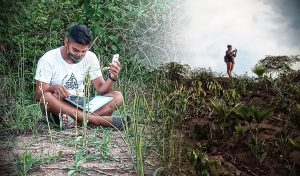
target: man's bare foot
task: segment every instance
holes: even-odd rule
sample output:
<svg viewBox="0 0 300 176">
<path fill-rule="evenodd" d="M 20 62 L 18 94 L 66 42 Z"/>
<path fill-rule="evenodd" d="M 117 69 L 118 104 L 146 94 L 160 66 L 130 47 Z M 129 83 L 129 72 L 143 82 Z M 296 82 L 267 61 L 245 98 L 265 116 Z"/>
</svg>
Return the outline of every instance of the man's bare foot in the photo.
<svg viewBox="0 0 300 176">
<path fill-rule="evenodd" d="M 65 129 L 73 128 L 75 124 L 75 120 L 70 116 L 66 114 L 62 114 L 61 118 L 62 116 L 62 128 Z"/>
</svg>

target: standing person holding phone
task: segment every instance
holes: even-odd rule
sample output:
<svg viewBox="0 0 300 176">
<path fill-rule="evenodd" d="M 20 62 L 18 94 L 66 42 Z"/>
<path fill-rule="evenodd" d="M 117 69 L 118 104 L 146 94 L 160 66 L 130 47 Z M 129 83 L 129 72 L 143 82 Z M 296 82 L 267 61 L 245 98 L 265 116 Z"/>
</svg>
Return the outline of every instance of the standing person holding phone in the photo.
<svg viewBox="0 0 300 176">
<path fill-rule="evenodd" d="M 112 98 L 114 99 L 93 113 L 85 115 L 87 116 L 88 123 L 99 126 L 110 127 L 115 127 L 119 129 L 123 128 L 125 122 L 123 118 L 116 116 L 112 116 L 113 111 L 123 104 L 123 96 L 121 92 L 117 91 L 112 91 L 112 87 L 117 79 L 121 69 L 121 64 L 117 59 L 110 65 L 108 79 L 104 79 L 101 71 L 99 61 L 95 53 L 89 51 L 92 39 L 91 32 L 86 25 L 75 25 L 70 30 L 68 35 L 64 41 L 64 46 L 46 52 L 38 61 L 35 78 L 36 82 L 36 86 L 35 97 L 36 101 L 41 102 L 44 109 L 44 113 L 47 111 L 54 119 L 57 123 L 57 120 L 66 128 L 76 124 L 76 119 L 81 122 L 85 116 L 83 111 L 63 100 L 71 96 L 84 96 L 84 81 L 87 76 L 91 78 L 93 86 L 99 95 L 114 97 Z"/>
<path fill-rule="evenodd" d="M 227 49 L 225 54 L 224 59 L 227 65 L 227 73 L 230 79 L 232 76 L 232 72 L 235 65 L 235 63 L 234 58 L 235 58 L 237 53 L 237 49 L 232 50 L 232 46 L 231 45 L 227 45 Z"/>
</svg>

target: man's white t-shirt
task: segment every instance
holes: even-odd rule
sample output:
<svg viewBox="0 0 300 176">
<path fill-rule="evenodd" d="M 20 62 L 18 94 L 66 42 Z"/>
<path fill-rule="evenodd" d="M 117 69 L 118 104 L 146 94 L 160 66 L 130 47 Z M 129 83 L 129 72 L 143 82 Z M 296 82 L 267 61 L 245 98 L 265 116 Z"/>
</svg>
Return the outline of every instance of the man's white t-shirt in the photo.
<svg viewBox="0 0 300 176">
<path fill-rule="evenodd" d="M 102 74 L 99 61 L 94 53 L 88 50 L 84 57 L 79 63 L 75 64 L 70 64 L 66 62 L 63 58 L 61 54 L 60 47 L 55 49 L 51 50 L 46 53 L 39 59 L 36 72 L 35 79 L 42 82 L 47 83 L 51 85 L 62 85 L 67 88 L 71 95 L 76 95 L 83 96 L 84 84 L 84 80 L 88 75 L 93 80 L 103 75 Z"/>
</svg>

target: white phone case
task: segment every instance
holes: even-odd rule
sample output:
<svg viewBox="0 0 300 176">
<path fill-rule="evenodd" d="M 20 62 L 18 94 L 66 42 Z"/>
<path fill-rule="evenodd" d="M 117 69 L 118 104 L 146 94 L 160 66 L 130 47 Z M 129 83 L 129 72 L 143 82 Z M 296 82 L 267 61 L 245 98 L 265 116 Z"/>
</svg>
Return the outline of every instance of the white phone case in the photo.
<svg viewBox="0 0 300 176">
<path fill-rule="evenodd" d="M 113 56 L 112 63 L 118 61 L 119 57 L 119 54 L 114 54 Z"/>
</svg>

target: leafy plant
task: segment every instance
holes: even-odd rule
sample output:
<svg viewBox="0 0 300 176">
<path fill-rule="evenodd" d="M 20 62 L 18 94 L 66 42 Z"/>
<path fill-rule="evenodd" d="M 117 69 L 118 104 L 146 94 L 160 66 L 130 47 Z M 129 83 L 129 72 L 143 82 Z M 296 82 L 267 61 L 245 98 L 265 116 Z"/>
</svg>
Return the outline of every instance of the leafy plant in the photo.
<svg viewBox="0 0 300 176">
<path fill-rule="evenodd" d="M 255 87 L 256 82 L 250 77 L 246 74 L 240 76 L 236 76 L 236 79 L 231 80 L 231 82 L 230 86 L 236 90 L 239 94 L 244 96 L 248 94 L 248 90 L 252 90 L 255 89 L 256 85 Z"/>
<path fill-rule="evenodd" d="M 22 176 L 26 176 L 28 173 L 34 166 L 38 161 L 38 159 L 32 156 L 31 152 L 30 152 L 26 149 L 24 153 L 23 153 L 21 157 L 18 155 L 14 154 L 14 159 L 16 163 L 15 166 L 15 170 L 17 174 L 18 175 Z"/>
<path fill-rule="evenodd" d="M 227 106 L 223 100 L 222 100 L 215 99 L 211 100 L 211 102 L 215 110 L 220 117 L 224 119 L 223 121 L 225 121 L 223 122 L 227 121 L 229 116 L 232 111 L 228 106 L 227 108 Z"/>
<path fill-rule="evenodd" d="M 258 131 L 256 131 L 256 134 L 252 136 L 252 140 L 250 144 L 249 143 L 250 147 L 251 150 L 255 156 L 259 161 L 261 164 L 264 161 L 267 155 L 267 151 L 266 153 L 263 148 L 265 144 L 265 140 L 260 140 L 258 137 Z"/>
<path fill-rule="evenodd" d="M 102 141 L 102 143 L 100 147 L 101 153 L 104 158 L 108 158 L 110 154 L 109 146 L 110 140 L 110 134 L 111 130 L 104 130 Z"/>
<path fill-rule="evenodd" d="M 41 165 L 45 165 L 51 163 L 60 159 L 62 155 L 62 151 L 58 151 L 58 152 L 53 154 L 53 155 L 37 157 L 32 156 L 31 152 L 26 149 L 22 155 L 23 156 L 16 155 L 18 154 L 13 154 L 15 162 L 15 170 L 18 176 L 19 175 L 24 175 L 24 176 L 28 174 L 30 170 L 31 170 L 36 167 Z"/>
<path fill-rule="evenodd" d="M 230 106 L 236 106 L 234 105 L 239 104 L 240 99 L 240 95 L 238 93 L 235 89 L 230 89 L 228 90 L 223 90 L 223 95 L 222 97 L 225 102 L 226 100 L 226 104 Z"/>
<path fill-rule="evenodd" d="M 190 149 L 187 153 L 187 157 L 189 161 L 194 167 L 197 176 L 205 176 L 216 175 L 215 170 L 216 169 L 221 165 L 220 162 L 214 160 L 210 160 L 207 155 L 200 150 L 198 149 Z"/>
<path fill-rule="evenodd" d="M 189 65 L 182 65 L 175 62 L 171 62 L 166 64 L 159 69 L 161 69 L 166 71 L 166 77 L 172 81 L 174 81 L 181 82 L 188 77 L 191 69 Z"/>
<path fill-rule="evenodd" d="M 236 120 L 234 115 L 233 113 L 234 109 L 240 104 L 236 104 L 233 108 L 228 107 L 223 100 L 213 99 L 211 102 L 214 108 L 218 115 L 222 120 L 223 135 L 225 133 L 224 129 L 226 124 L 229 123 L 235 123 Z"/>
<path fill-rule="evenodd" d="M 85 161 L 84 153 L 83 150 L 77 150 L 75 156 L 75 165 L 73 166 L 68 167 L 68 175 L 71 175 L 77 172 L 80 173 L 85 173 L 85 171 L 83 167 L 81 166 Z"/>
<path fill-rule="evenodd" d="M 265 67 L 261 65 L 255 65 L 252 69 L 253 73 L 254 73 L 260 78 L 265 74 L 267 70 L 266 67 Z"/>
<path fill-rule="evenodd" d="M 243 135 L 246 130 L 245 126 L 244 128 L 239 122 L 238 125 L 235 126 L 235 130 L 239 135 Z"/>
<path fill-rule="evenodd" d="M 281 150 L 282 150 L 284 155 L 286 156 L 288 152 L 290 144 L 290 140 L 291 136 L 289 132 L 290 131 L 284 130 L 282 130 L 281 135 L 279 139 L 279 146 Z"/>
<path fill-rule="evenodd" d="M 234 110 L 235 113 L 243 119 L 249 122 L 255 121 L 257 123 L 261 123 L 263 120 L 268 118 L 272 116 L 273 115 L 273 111 L 270 109 L 264 108 L 259 106 L 251 105 L 248 106 L 243 104 L 241 105 L 240 105 L 236 108 Z"/>
<path fill-rule="evenodd" d="M 273 111 L 271 109 L 263 108 L 259 106 L 253 106 L 250 108 L 253 116 L 253 120 L 257 123 L 261 123 L 264 120 L 272 116 L 273 115 Z"/>
</svg>

